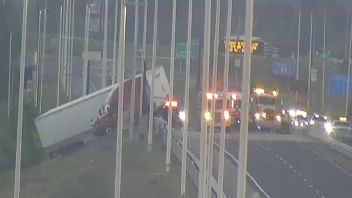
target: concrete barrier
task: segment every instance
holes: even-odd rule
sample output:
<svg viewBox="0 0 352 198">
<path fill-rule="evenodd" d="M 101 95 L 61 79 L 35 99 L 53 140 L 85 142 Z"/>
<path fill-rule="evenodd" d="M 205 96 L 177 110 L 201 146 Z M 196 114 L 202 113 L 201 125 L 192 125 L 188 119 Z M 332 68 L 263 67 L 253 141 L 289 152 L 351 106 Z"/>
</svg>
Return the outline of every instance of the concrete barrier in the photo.
<svg viewBox="0 0 352 198">
<path fill-rule="evenodd" d="M 336 140 L 332 138 L 326 133 L 324 128 L 320 126 L 311 126 L 310 130 L 308 134 L 313 137 L 322 141 L 328 144 L 330 147 L 331 148 L 339 152 L 352 159 L 352 147 L 348 145 Z"/>
</svg>

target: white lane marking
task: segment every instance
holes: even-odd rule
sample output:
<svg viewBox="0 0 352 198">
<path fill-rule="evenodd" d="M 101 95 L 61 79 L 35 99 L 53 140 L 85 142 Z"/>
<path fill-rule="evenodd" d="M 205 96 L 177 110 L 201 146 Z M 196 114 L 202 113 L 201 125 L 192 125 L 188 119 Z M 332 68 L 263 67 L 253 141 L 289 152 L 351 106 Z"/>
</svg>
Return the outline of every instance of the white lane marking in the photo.
<svg viewBox="0 0 352 198">
<path fill-rule="evenodd" d="M 298 171 L 296 169 L 292 169 L 294 170 L 292 171 L 296 173 Z"/>
<path fill-rule="evenodd" d="M 254 184 L 261 192 L 262 193 L 263 193 L 266 198 L 271 198 L 269 194 L 266 192 L 264 190 L 259 184 L 255 178 L 247 171 L 247 176 L 248 176 L 250 180 L 252 180 Z M 239 162 L 237 158 L 236 158 L 229 152 L 225 149 L 225 154 L 231 158 L 236 162 L 237 165 L 237 167 Z M 214 145 L 216 145 L 219 149 L 220 147 L 220 145 L 216 142 L 214 140 Z"/>
<path fill-rule="evenodd" d="M 278 158 L 281 157 L 277 154 L 274 155 Z"/>
<path fill-rule="evenodd" d="M 318 194 L 319 194 L 319 190 L 315 190 L 315 193 Z"/>
<path fill-rule="evenodd" d="M 336 167 L 339 170 L 345 174 L 350 177 L 352 177 L 352 174 L 346 170 L 341 166 L 337 163 L 327 157 L 324 156 L 320 154 L 316 151 L 312 150 L 314 149 L 309 148 L 306 146 L 301 146 L 307 150 L 311 151 L 311 152 L 319 157 L 321 157 L 321 158 L 326 160 Z"/>
<path fill-rule="evenodd" d="M 303 181 L 306 182 L 308 181 L 305 177 Z"/>
<path fill-rule="evenodd" d="M 282 162 L 285 164 L 287 164 L 287 161 L 285 160 Z"/>
<path fill-rule="evenodd" d="M 301 177 L 301 174 L 299 173 L 296 175 L 299 177 Z"/>
<path fill-rule="evenodd" d="M 288 168 L 293 169 L 293 166 L 291 165 L 288 166 L 290 167 Z"/>
<path fill-rule="evenodd" d="M 308 186 L 311 188 L 313 188 L 313 185 L 311 184 Z"/>
<path fill-rule="evenodd" d="M 321 198 L 325 198 L 325 196 L 321 196 Z"/>
</svg>

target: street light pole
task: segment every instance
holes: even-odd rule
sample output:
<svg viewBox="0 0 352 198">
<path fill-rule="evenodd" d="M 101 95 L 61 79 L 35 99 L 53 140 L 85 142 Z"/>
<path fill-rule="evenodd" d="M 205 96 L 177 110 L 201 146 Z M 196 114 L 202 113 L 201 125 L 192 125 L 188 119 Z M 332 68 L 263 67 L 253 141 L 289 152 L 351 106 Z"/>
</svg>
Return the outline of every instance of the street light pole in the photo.
<svg viewBox="0 0 352 198">
<path fill-rule="evenodd" d="M 251 49 L 252 39 L 253 17 L 253 0 L 246 0 L 246 19 L 245 30 L 244 53 L 244 57 L 242 89 L 242 107 L 241 112 L 240 135 L 239 158 L 238 174 L 237 187 L 237 198 L 246 198 L 246 185 L 247 163 L 248 137 L 248 129 L 249 107 L 250 85 L 251 73 L 250 75 L 251 69 Z"/>
<path fill-rule="evenodd" d="M 193 10 L 192 5 L 192 0 L 189 0 L 188 11 L 188 25 L 187 40 L 186 49 L 187 47 L 186 66 L 186 80 L 185 85 L 184 100 L 185 114 L 185 118 L 183 132 L 183 140 L 181 168 L 181 198 L 185 198 L 186 186 L 186 172 L 187 168 L 186 166 L 187 158 L 188 142 L 189 120 L 189 108 L 190 76 L 191 54 L 192 31 L 192 14 Z"/>
<path fill-rule="evenodd" d="M 154 107 L 154 93 L 155 77 L 156 57 L 156 46 L 158 31 L 157 33 L 158 23 L 158 0 L 155 0 L 154 12 L 153 37 L 152 64 L 152 73 L 151 86 L 150 90 L 151 90 L 150 98 L 150 102 L 149 107 L 150 105 L 149 112 L 149 121 L 148 140 L 148 150 L 151 150 L 153 134 L 153 119 L 154 113 L 153 115 Z"/>
<path fill-rule="evenodd" d="M 299 79 L 299 73 L 300 57 L 300 49 L 301 33 L 301 10 L 299 7 L 298 20 L 298 29 L 297 46 L 296 63 L 296 83 L 298 83 Z M 296 103 L 298 100 L 298 90 L 296 90 Z"/>
<path fill-rule="evenodd" d="M 207 112 L 208 108 L 207 100 L 205 96 L 208 90 L 209 74 L 209 66 L 210 48 L 211 18 L 211 0 L 205 0 L 205 5 L 204 28 L 204 50 L 203 63 L 202 86 L 202 99 L 201 122 L 200 146 L 200 159 L 199 178 L 198 185 L 199 183 L 198 194 L 198 198 L 202 198 L 206 197 L 206 189 L 207 183 L 206 179 L 207 163 L 207 140 L 208 142 L 207 133 L 207 121 L 204 115 Z"/>
<path fill-rule="evenodd" d="M 117 43 L 117 28 L 118 12 L 118 1 L 116 1 L 115 5 L 115 9 L 114 26 L 114 35 L 113 48 L 113 52 L 112 69 L 112 82 L 113 84 L 116 83 L 116 74 L 117 76 L 116 69 L 116 59 Z"/>
<path fill-rule="evenodd" d="M 70 53 L 69 76 L 69 101 L 73 100 L 72 99 L 72 86 L 73 74 L 72 76 L 73 70 L 73 54 L 74 36 L 75 18 L 75 0 L 73 0 L 72 8 L 71 19 L 72 17 L 71 26 L 71 34 Z"/>
<path fill-rule="evenodd" d="M 134 125 L 135 119 L 134 121 L 135 113 L 135 93 L 136 85 L 135 81 L 136 75 L 137 61 L 137 57 L 138 39 L 138 35 L 139 17 L 138 0 L 135 0 L 135 11 L 134 38 L 133 56 L 132 75 L 132 80 L 131 99 L 131 107 L 130 114 L 129 133 L 129 141 L 132 142 L 133 140 Z"/>
<path fill-rule="evenodd" d="M 312 51 L 313 29 L 313 14 L 311 11 L 310 18 L 310 35 L 309 52 L 309 65 L 308 78 L 308 82 L 307 99 L 307 104 L 308 110 L 310 107 L 310 97 L 311 81 L 311 74 L 312 58 Z"/>
<path fill-rule="evenodd" d="M 87 87 L 90 85 L 87 85 L 88 77 L 88 59 L 89 43 L 89 39 L 90 15 L 90 8 L 88 4 L 86 6 L 86 17 L 85 24 L 85 40 L 84 49 L 85 55 L 84 59 L 83 72 L 83 96 L 87 94 Z"/>
<path fill-rule="evenodd" d="M 36 64 L 35 87 L 35 95 L 34 102 L 36 107 L 38 106 L 38 102 L 39 84 L 39 71 L 41 56 L 41 26 L 42 10 L 39 10 L 39 14 L 38 31 L 37 49 L 37 60 Z"/>
<path fill-rule="evenodd" d="M 108 29 L 108 0 L 105 0 L 104 17 L 104 30 L 103 47 L 103 52 L 102 69 L 102 78 L 101 80 L 102 88 L 104 88 L 106 87 L 106 83 L 107 63 L 107 51 Z"/>
<path fill-rule="evenodd" d="M 17 130 L 16 151 L 15 176 L 14 181 L 14 198 L 20 198 L 20 189 L 21 169 L 21 165 L 22 143 L 22 132 L 23 110 L 23 104 L 24 86 L 25 64 L 26 53 L 27 27 L 27 16 L 28 0 L 23 0 L 23 10 L 22 29 L 21 48 L 20 69 L 20 77 L 19 90 L 18 111 Z"/>
<path fill-rule="evenodd" d="M 348 106 L 349 101 L 350 83 L 350 77 L 351 65 L 352 61 L 351 58 L 352 42 L 352 22 L 351 24 L 351 28 L 349 40 L 349 46 L 348 63 L 349 63 L 348 65 L 348 69 L 347 86 L 346 100 L 345 109 L 345 115 L 348 116 L 348 108 L 349 104 Z"/>
<path fill-rule="evenodd" d="M 126 2 L 123 0 L 121 2 L 120 19 L 119 42 L 119 58 L 118 71 L 119 79 L 118 77 L 119 84 L 118 107 L 117 133 L 116 159 L 115 181 L 114 198 L 120 198 L 121 194 L 121 173 L 122 149 L 123 127 L 123 121 L 124 87 L 124 76 L 125 54 L 125 45 L 126 23 Z"/>
<path fill-rule="evenodd" d="M 173 0 L 172 8 L 172 30 L 171 41 L 170 68 L 170 92 L 169 97 L 167 100 L 173 99 L 174 95 L 173 91 L 174 87 L 174 74 L 175 54 L 175 41 L 176 21 L 176 9 L 177 7 L 176 0 Z M 170 170 L 171 147 L 172 129 L 172 109 L 171 104 L 168 109 L 168 117 L 167 136 L 167 141 L 166 160 L 166 172 L 169 172 Z"/>
<path fill-rule="evenodd" d="M 8 101 L 8 118 L 10 118 L 11 108 L 11 84 L 12 74 L 11 76 L 12 72 L 12 40 L 13 34 L 14 33 L 10 32 L 9 45 L 9 58 L 8 62 L 9 60 L 8 71 L 8 99 L 7 103 Z"/>
<path fill-rule="evenodd" d="M 214 44 L 213 61 L 212 82 L 212 93 L 216 93 L 217 92 L 216 83 L 217 79 L 218 59 L 218 50 L 219 38 L 220 16 L 220 0 L 216 0 L 216 6 L 215 27 Z M 215 106 L 216 100 L 214 97 L 212 101 L 211 99 L 211 114 L 213 119 L 212 120 L 210 125 L 208 151 L 208 160 L 207 181 L 211 181 L 212 176 L 213 162 L 213 151 L 214 137 L 215 115 Z M 211 182 L 208 182 L 208 184 L 207 191 L 208 189 L 207 196 L 210 198 L 211 196 Z M 226 99 L 226 94 L 225 97 Z"/>
<path fill-rule="evenodd" d="M 324 16 L 323 33 L 323 63 L 322 86 L 322 113 L 324 113 L 325 109 L 325 77 L 326 61 L 326 12 L 324 12 Z"/>
<path fill-rule="evenodd" d="M 223 112 L 226 110 L 227 106 L 228 85 L 229 65 L 229 47 L 226 48 L 225 57 L 224 78 L 224 96 L 222 108 L 221 124 L 220 143 L 219 159 L 218 178 L 218 186 L 219 198 L 223 198 L 223 188 L 224 178 L 223 180 L 224 174 L 224 160 L 225 150 L 226 130 L 225 121 Z M 227 22 L 226 35 L 226 42 L 227 46 L 229 46 L 231 30 L 232 16 L 232 4 L 233 0 L 228 0 Z"/>
<path fill-rule="evenodd" d="M 65 23 L 64 44 L 64 51 L 63 55 L 64 60 L 63 69 L 63 87 L 66 94 L 67 86 L 67 66 L 68 68 L 67 63 L 68 63 L 67 59 L 68 41 L 68 26 L 69 14 L 70 0 L 66 0 L 65 19 Z"/>
<path fill-rule="evenodd" d="M 64 7 L 60 6 L 60 11 L 59 28 L 59 41 L 58 62 L 58 66 L 57 83 L 57 100 L 56 106 L 59 106 L 60 102 L 60 75 L 61 69 L 60 71 L 61 65 L 61 58 L 62 42 L 62 20 L 63 8 Z"/>
<path fill-rule="evenodd" d="M 142 113 L 143 107 L 143 102 L 144 84 L 144 69 L 145 69 L 144 65 L 146 62 L 146 44 L 147 26 L 147 20 L 148 14 L 147 16 L 148 9 L 147 4 L 147 0 L 144 0 L 144 22 L 143 31 L 142 52 L 142 70 L 141 85 L 140 91 L 141 89 L 140 100 L 140 118 L 143 114 L 143 111 Z"/>
<path fill-rule="evenodd" d="M 42 106 L 43 92 L 44 68 L 45 57 L 46 49 L 46 36 L 47 18 L 47 8 L 45 8 L 44 13 L 44 22 L 43 39 L 42 52 L 42 56 L 40 72 L 41 79 L 40 80 L 40 93 L 39 108 L 39 112 L 41 115 L 42 111 Z"/>
</svg>

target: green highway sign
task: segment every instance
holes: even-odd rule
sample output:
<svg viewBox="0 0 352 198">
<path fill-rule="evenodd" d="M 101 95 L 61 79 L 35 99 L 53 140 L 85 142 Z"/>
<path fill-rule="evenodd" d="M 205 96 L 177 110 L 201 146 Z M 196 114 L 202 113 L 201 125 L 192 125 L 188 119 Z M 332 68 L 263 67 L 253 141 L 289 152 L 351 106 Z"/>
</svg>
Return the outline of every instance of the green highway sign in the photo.
<svg viewBox="0 0 352 198">
<path fill-rule="evenodd" d="M 175 48 L 176 54 L 176 58 L 183 58 L 185 59 L 187 54 L 187 50 L 186 43 L 181 42 L 177 42 L 179 43 L 176 43 L 176 50 Z M 198 59 L 199 57 L 199 41 L 197 40 L 192 40 L 191 49 L 191 58 L 194 59 Z"/>
</svg>

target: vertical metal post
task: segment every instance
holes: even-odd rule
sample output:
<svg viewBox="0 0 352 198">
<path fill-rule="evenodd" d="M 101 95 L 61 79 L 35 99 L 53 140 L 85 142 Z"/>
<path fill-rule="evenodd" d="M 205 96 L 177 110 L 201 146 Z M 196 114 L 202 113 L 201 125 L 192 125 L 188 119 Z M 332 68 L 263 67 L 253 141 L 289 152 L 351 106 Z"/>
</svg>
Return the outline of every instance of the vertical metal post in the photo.
<svg viewBox="0 0 352 198">
<path fill-rule="evenodd" d="M 23 9 L 22 29 L 21 48 L 20 69 L 20 75 L 19 92 L 18 109 L 17 130 L 16 151 L 15 175 L 14 182 L 14 198 L 20 198 L 20 191 L 21 169 L 21 165 L 22 143 L 22 132 L 23 110 L 23 104 L 24 86 L 25 64 L 26 51 L 27 29 L 27 14 L 28 0 L 24 0 Z"/>
<path fill-rule="evenodd" d="M 120 198 L 121 194 L 121 169 L 122 163 L 121 165 L 122 155 L 122 149 L 123 127 L 123 110 L 124 88 L 124 76 L 125 54 L 125 45 L 126 23 L 126 4 L 124 0 L 122 0 L 121 3 L 120 17 L 119 44 L 119 58 L 118 71 L 119 79 L 118 77 L 119 84 L 118 109 L 117 132 L 116 160 L 115 181 L 114 198 Z"/>
<path fill-rule="evenodd" d="M 208 111 L 208 105 L 206 97 L 206 92 L 208 91 L 209 75 L 209 66 L 210 48 L 211 18 L 211 0 L 205 0 L 205 6 L 204 29 L 204 54 L 203 59 L 202 94 L 202 99 L 201 122 L 200 146 L 200 163 L 199 178 L 198 185 L 199 183 L 198 194 L 198 198 L 202 198 L 206 197 L 206 190 L 207 182 L 206 178 L 207 164 L 207 133 L 207 122 L 203 114 Z"/>
<path fill-rule="evenodd" d="M 310 35 L 309 52 L 309 66 L 308 70 L 309 68 L 308 75 L 308 82 L 307 99 L 307 106 L 310 111 L 310 97 L 311 81 L 311 74 L 312 58 L 312 50 L 313 34 L 313 14 L 311 11 L 310 18 Z"/>
<path fill-rule="evenodd" d="M 150 109 L 149 116 L 149 121 L 148 140 L 148 150 L 151 150 L 153 134 L 153 119 L 154 113 L 153 115 L 154 107 L 154 93 L 155 77 L 156 57 L 156 48 L 158 32 L 158 0 L 155 0 L 154 13 L 153 36 L 152 65 L 152 75 L 151 86 L 150 90 L 151 90 L 150 98 L 150 102 L 149 107 L 150 105 L 149 111 Z"/>
<path fill-rule="evenodd" d="M 143 77 L 144 71 L 144 63 L 146 60 L 146 44 L 147 26 L 147 20 L 148 14 L 147 16 L 148 9 L 147 0 L 144 0 L 144 20 L 143 31 L 142 52 L 142 73 L 141 82 L 141 86 L 140 91 L 141 89 L 140 100 L 140 116 L 142 116 L 143 105 L 143 101 L 144 85 L 144 75 Z"/>
<path fill-rule="evenodd" d="M 73 71 L 73 53 L 74 41 L 74 37 L 75 19 L 75 0 L 73 0 L 72 10 L 72 14 L 71 31 L 71 38 L 70 55 L 70 59 L 69 82 L 69 101 L 73 100 L 72 99 L 72 89 Z"/>
<path fill-rule="evenodd" d="M 299 80 L 299 68 L 300 62 L 299 64 L 300 58 L 300 48 L 301 32 L 301 9 L 299 9 L 298 20 L 298 31 L 297 44 L 296 65 L 296 80 Z"/>
<path fill-rule="evenodd" d="M 69 14 L 70 0 L 66 0 L 65 2 L 66 2 L 65 25 L 64 42 L 64 51 L 63 55 L 64 55 L 63 75 L 63 87 L 66 94 L 67 86 L 67 70 L 68 64 L 67 66 L 68 60 L 67 62 L 68 48 L 68 26 Z"/>
<path fill-rule="evenodd" d="M 345 115 L 348 116 L 348 108 L 350 89 L 350 74 L 352 61 L 351 59 L 352 43 L 352 24 L 351 22 L 351 27 L 349 41 L 349 46 L 348 63 L 349 63 L 348 66 L 348 70 L 347 85 L 346 100 L 345 111 Z"/>
<path fill-rule="evenodd" d="M 35 95 L 34 102 L 36 107 L 38 106 L 38 102 L 39 84 L 39 71 L 41 56 L 41 24 L 42 12 L 43 11 L 39 10 L 39 14 L 38 31 L 37 49 L 37 60 L 35 72 L 36 72 L 35 81 Z"/>
<path fill-rule="evenodd" d="M 136 73 L 137 63 L 137 58 L 138 38 L 138 33 L 139 19 L 138 21 L 139 15 L 138 4 L 138 0 L 135 0 L 135 12 L 134 37 L 133 56 L 132 75 L 132 80 L 131 99 L 131 105 L 130 114 L 129 133 L 129 141 L 131 142 L 133 141 L 134 125 L 135 119 L 134 121 L 135 111 L 135 91 L 136 87 L 135 82 Z"/>
<path fill-rule="evenodd" d="M 44 13 L 44 24 L 43 37 L 42 54 L 42 58 L 40 72 L 40 93 L 39 108 L 39 112 L 41 115 L 42 111 L 42 102 L 43 96 L 44 72 L 45 55 L 46 51 L 46 36 L 47 18 L 47 8 L 45 8 Z"/>
<path fill-rule="evenodd" d="M 218 50 L 219 38 L 220 16 L 220 0 L 216 0 L 216 8 L 215 25 L 214 44 L 213 48 L 214 48 L 213 57 L 213 61 L 212 82 L 212 92 L 215 93 L 217 92 L 216 83 L 217 79 L 218 59 Z M 215 107 L 216 99 L 214 98 L 211 102 L 211 114 L 213 119 L 212 120 L 210 124 L 209 134 L 208 155 L 208 160 L 207 181 L 211 181 L 212 176 L 213 162 L 213 151 L 214 137 L 215 115 Z M 207 191 L 208 189 L 207 196 L 209 198 L 211 197 L 211 188 L 212 190 L 211 182 L 208 182 Z M 226 99 L 226 94 L 225 97 Z"/>
<path fill-rule="evenodd" d="M 246 0 L 246 19 L 245 30 L 244 53 L 243 75 L 242 88 L 242 109 L 241 114 L 240 135 L 239 158 L 238 178 L 237 183 L 237 198 L 246 198 L 246 184 L 247 162 L 248 138 L 248 128 L 249 106 L 250 84 L 251 74 L 250 76 L 251 66 L 251 47 L 252 39 L 253 17 L 253 0 Z"/>
<path fill-rule="evenodd" d="M 116 69 L 117 69 L 116 66 L 117 66 L 116 63 L 117 40 L 117 28 L 118 12 L 118 1 L 116 1 L 115 5 L 115 9 L 114 26 L 114 33 L 113 40 L 114 38 L 113 45 L 113 52 L 112 69 L 112 82 L 113 84 L 116 83 L 116 74 L 117 76 Z"/>
<path fill-rule="evenodd" d="M 11 84 L 12 74 L 11 76 L 12 72 L 12 40 L 13 34 L 14 33 L 10 32 L 9 45 L 9 58 L 8 62 L 9 60 L 8 67 L 8 79 L 9 77 L 8 82 L 8 110 L 7 114 L 8 118 L 10 118 L 11 108 Z"/>
<path fill-rule="evenodd" d="M 171 37 L 171 41 L 170 68 L 170 91 L 169 98 L 166 100 L 173 99 L 174 95 L 173 91 L 174 87 L 174 77 L 175 57 L 175 41 L 176 21 L 176 9 L 177 7 L 176 0 L 173 0 L 172 9 L 172 26 Z M 166 172 L 169 172 L 170 170 L 171 149 L 172 128 L 172 109 L 171 104 L 168 110 L 168 119 L 167 134 L 166 163 Z"/>
<path fill-rule="evenodd" d="M 60 6 L 60 11 L 59 28 L 59 40 L 58 63 L 57 86 L 57 95 L 56 106 L 59 106 L 60 102 L 60 75 L 61 69 L 60 71 L 61 65 L 61 58 L 62 42 L 62 20 L 63 8 L 64 7 Z"/>
<path fill-rule="evenodd" d="M 323 35 L 323 64 L 322 81 L 322 113 L 324 113 L 325 109 L 325 77 L 326 61 L 326 12 L 324 12 L 324 16 Z"/>
<path fill-rule="evenodd" d="M 220 143 L 219 159 L 218 178 L 218 196 L 219 198 L 223 198 L 224 168 L 225 147 L 226 133 L 226 128 L 225 124 L 224 113 L 223 114 L 222 112 L 221 120 L 221 124 Z M 227 109 L 227 104 L 228 86 L 229 64 L 229 48 L 227 48 L 225 54 L 224 76 L 224 87 L 223 85 L 224 92 L 224 96 L 225 96 L 223 100 L 222 111 L 223 112 Z M 228 0 L 227 11 L 227 17 L 226 38 L 226 44 L 228 45 L 230 41 L 231 28 L 232 18 L 232 4 L 233 0 Z"/>
<path fill-rule="evenodd" d="M 108 36 L 108 0 L 105 0 L 104 17 L 104 30 L 103 47 L 103 52 L 102 69 L 102 78 L 101 80 L 102 88 L 104 88 L 106 87 L 107 73 L 107 54 Z"/>
<path fill-rule="evenodd" d="M 190 76 L 191 70 L 190 72 L 191 62 L 191 54 L 192 32 L 192 14 L 193 10 L 192 5 L 192 0 L 189 0 L 188 11 L 188 23 L 187 42 L 186 46 L 187 50 L 186 63 L 186 74 L 184 98 L 185 118 L 183 132 L 183 140 L 182 155 L 181 176 L 181 198 L 185 198 L 186 194 L 185 195 L 186 189 L 186 171 L 187 169 L 186 165 L 187 159 L 188 141 L 189 119 L 189 110 L 190 80 Z"/>
<path fill-rule="evenodd" d="M 89 5 L 86 5 L 86 14 L 85 31 L 85 39 L 84 50 L 85 54 L 83 68 L 83 96 L 87 94 L 87 87 L 89 86 L 87 82 L 88 82 L 88 59 L 89 43 L 89 39 L 90 15 L 90 9 Z"/>
<path fill-rule="evenodd" d="M 298 29 L 297 46 L 296 63 L 296 80 L 298 83 L 299 77 L 299 73 L 300 57 L 300 49 L 301 33 L 301 10 L 299 7 L 298 20 Z M 298 92 L 296 89 L 296 103 L 298 100 Z"/>
</svg>

